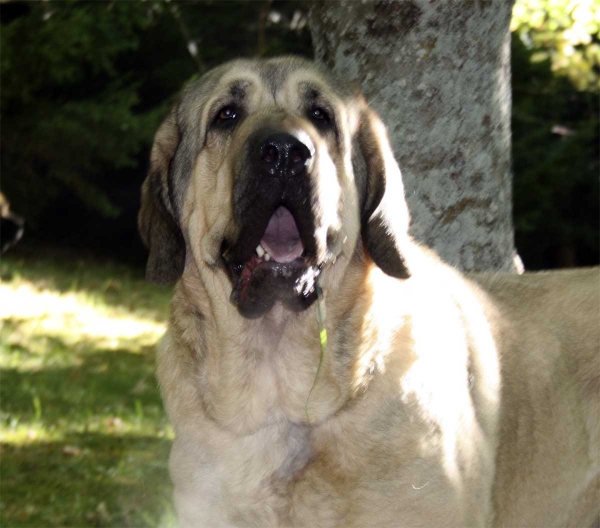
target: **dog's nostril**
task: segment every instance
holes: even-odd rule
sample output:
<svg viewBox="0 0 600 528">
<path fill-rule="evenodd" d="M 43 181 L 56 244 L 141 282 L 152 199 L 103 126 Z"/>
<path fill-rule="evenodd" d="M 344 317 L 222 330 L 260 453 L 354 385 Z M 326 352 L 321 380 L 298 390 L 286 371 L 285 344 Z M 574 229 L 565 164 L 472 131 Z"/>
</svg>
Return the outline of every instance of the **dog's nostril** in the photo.
<svg viewBox="0 0 600 528">
<path fill-rule="evenodd" d="M 278 151 L 276 147 L 272 145 L 266 145 L 262 148 L 261 155 L 261 159 L 264 163 L 271 164 L 278 160 Z"/>
<path fill-rule="evenodd" d="M 295 164 L 299 163 L 303 163 L 305 160 L 304 156 L 301 153 L 298 148 L 295 148 L 291 150 L 290 154 L 290 158 L 291 162 Z"/>
</svg>

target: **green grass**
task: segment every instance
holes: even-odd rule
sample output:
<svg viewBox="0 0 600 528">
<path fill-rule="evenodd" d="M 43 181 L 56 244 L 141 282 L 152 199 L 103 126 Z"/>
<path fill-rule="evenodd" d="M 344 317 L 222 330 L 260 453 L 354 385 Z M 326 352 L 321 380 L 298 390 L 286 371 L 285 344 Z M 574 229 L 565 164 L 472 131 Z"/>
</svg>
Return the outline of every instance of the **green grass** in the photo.
<svg viewBox="0 0 600 528">
<path fill-rule="evenodd" d="M 163 409 L 154 376 L 154 346 L 164 331 L 171 291 L 147 284 L 138 272 L 113 263 L 62 257 L 18 256 L 11 255 L 0 262 L 0 470 L 0 525 L 4 527 L 97 526 L 134 527 L 175 525 L 167 463 L 172 434 Z"/>
</svg>

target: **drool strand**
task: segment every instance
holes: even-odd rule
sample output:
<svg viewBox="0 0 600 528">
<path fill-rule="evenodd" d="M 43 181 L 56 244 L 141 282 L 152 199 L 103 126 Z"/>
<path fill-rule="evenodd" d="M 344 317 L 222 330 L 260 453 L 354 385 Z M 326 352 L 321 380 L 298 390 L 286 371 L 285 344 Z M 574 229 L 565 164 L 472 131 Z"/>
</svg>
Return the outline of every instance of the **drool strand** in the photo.
<svg viewBox="0 0 600 528">
<path fill-rule="evenodd" d="M 320 277 L 318 277 L 316 283 L 317 302 L 316 305 L 316 317 L 319 330 L 320 352 L 320 356 L 313 384 L 309 392 L 305 405 L 305 412 L 308 424 L 311 424 L 308 408 L 311 395 L 316 386 L 322 366 L 327 345 L 326 315 L 326 311 L 323 291 L 320 285 Z"/>
</svg>

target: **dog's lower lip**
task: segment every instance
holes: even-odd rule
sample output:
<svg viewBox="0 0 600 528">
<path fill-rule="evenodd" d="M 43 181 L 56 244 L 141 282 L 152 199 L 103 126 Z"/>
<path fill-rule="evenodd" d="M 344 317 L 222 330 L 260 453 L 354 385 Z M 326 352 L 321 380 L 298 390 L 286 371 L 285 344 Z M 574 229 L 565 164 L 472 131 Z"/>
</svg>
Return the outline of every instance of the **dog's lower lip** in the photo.
<svg viewBox="0 0 600 528">
<path fill-rule="evenodd" d="M 292 311 L 301 311 L 307 308 L 314 302 L 316 282 L 321 270 L 320 266 L 316 265 L 314 257 L 303 255 L 288 263 L 277 262 L 273 260 L 267 261 L 255 254 L 242 264 L 228 263 L 224 255 L 223 260 L 232 285 L 230 301 L 237 306 L 243 316 L 251 319 L 262 316 L 275 304 L 279 302 L 288 309 Z"/>
<path fill-rule="evenodd" d="M 259 258 L 255 255 L 254 255 L 244 263 L 237 263 L 229 262 L 227 256 L 223 253 L 222 258 L 227 268 L 236 274 L 241 274 L 244 269 L 249 268 L 251 272 L 258 269 L 267 269 L 276 270 L 285 273 L 286 270 L 291 270 L 303 267 L 307 268 L 314 265 L 314 258 L 304 254 L 290 262 L 279 262 L 275 260 L 266 260 L 263 258 Z"/>
<path fill-rule="evenodd" d="M 224 241 L 222 248 L 221 259 L 228 274 L 234 285 L 234 288 L 243 288 L 252 278 L 254 273 L 262 271 L 270 272 L 272 275 L 284 278 L 289 278 L 297 274 L 301 269 L 303 274 L 311 268 L 320 269 L 316 262 L 315 257 L 304 251 L 302 255 L 290 262 L 279 262 L 273 259 L 268 260 L 255 254 L 243 262 L 235 261 L 229 258 L 228 245 Z"/>
</svg>

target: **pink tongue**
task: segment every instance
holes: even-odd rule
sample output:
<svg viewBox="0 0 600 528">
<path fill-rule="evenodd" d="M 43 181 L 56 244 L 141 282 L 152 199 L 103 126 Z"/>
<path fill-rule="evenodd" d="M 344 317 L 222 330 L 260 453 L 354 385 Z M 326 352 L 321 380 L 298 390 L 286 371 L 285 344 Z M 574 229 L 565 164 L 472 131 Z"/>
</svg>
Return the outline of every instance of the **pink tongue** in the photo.
<svg viewBox="0 0 600 528">
<path fill-rule="evenodd" d="M 271 256 L 276 261 L 282 263 L 287 263 L 291 262 L 300 256 L 304 249 L 297 226 L 293 217 L 289 210 L 281 205 L 274 213 L 271 218 L 260 244 Z"/>
</svg>

